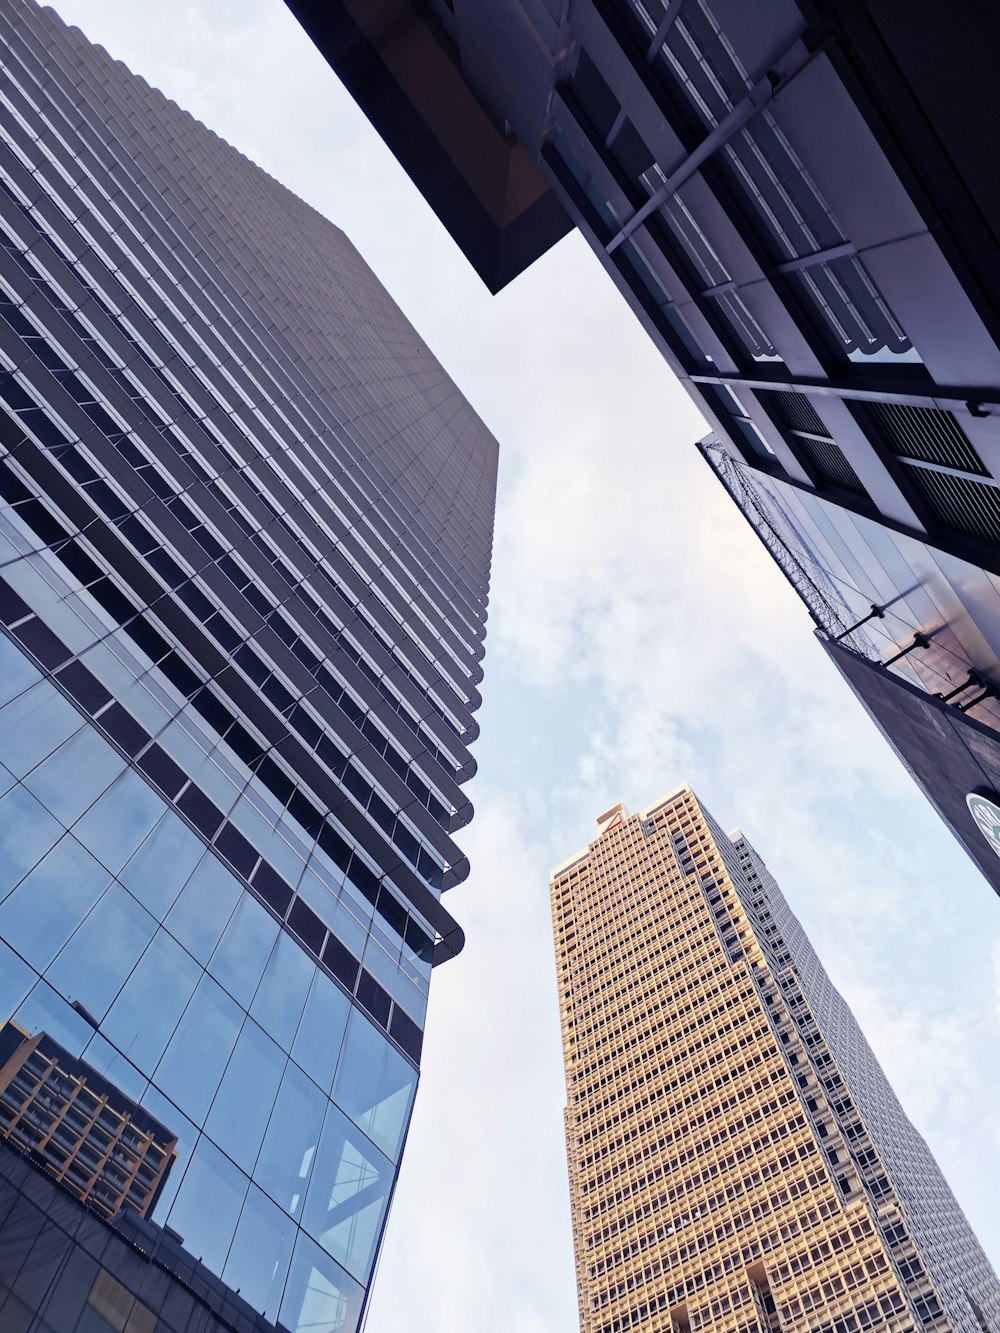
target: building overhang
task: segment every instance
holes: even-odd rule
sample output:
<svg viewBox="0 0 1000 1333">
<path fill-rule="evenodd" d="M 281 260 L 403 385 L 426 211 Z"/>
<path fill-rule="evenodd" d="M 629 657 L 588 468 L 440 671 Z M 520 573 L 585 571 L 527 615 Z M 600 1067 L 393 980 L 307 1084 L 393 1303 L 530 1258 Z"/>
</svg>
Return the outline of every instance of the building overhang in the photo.
<svg viewBox="0 0 1000 1333">
<path fill-rule="evenodd" d="M 463 75 L 459 54 L 442 28 L 410 0 L 285 0 L 291 10 L 439 218 L 491 292 L 496 293 L 572 229 L 573 224 L 524 145 L 498 128 Z"/>
</svg>

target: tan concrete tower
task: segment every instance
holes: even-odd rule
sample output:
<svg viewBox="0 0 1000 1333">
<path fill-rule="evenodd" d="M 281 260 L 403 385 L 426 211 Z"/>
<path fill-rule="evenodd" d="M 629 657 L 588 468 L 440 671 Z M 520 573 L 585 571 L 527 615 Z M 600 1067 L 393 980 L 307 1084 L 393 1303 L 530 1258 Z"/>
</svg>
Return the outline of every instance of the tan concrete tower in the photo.
<svg viewBox="0 0 1000 1333">
<path fill-rule="evenodd" d="M 767 869 L 740 832 L 726 836 L 684 785 L 632 817 L 618 804 L 599 818 L 597 839 L 553 871 L 551 888 L 567 1085 L 566 1134 L 581 1324 L 584 1333 L 773 1333 L 917 1333 L 1000 1333 L 1000 1284 L 924 1142 L 903 1112 L 852 1014 L 831 983 Z"/>
</svg>

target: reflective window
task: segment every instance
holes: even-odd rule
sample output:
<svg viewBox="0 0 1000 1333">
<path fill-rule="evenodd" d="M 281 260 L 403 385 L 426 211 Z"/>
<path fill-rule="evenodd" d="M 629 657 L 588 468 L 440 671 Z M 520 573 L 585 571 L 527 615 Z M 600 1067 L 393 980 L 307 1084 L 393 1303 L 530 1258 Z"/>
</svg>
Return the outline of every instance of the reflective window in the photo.
<svg viewBox="0 0 1000 1333">
<path fill-rule="evenodd" d="M 276 942 L 250 1009 L 251 1014 L 285 1050 L 290 1051 L 312 978 L 316 970 L 315 965 L 286 931 L 279 930 Z"/>
<path fill-rule="evenodd" d="M 155 1072 L 155 1082 L 197 1123 L 201 1124 L 217 1089 L 230 1054 L 235 1045 L 244 1015 L 232 999 L 209 977 L 203 976 Z"/>
<path fill-rule="evenodd" d="M 141 1104 L 176 1137 L 176 1159 L 163 1184 L 151 1219 L 159 1225 L 165 1224 L 183 1177 L 184 1171 L 199 1136 L 199 1131 L 185 1115 L 154 1086 L 150 1085 L 141 1099 Z"/>
<path fill-rule="evenodd" d="M 351 1006 L 350 999 L 325 974 L 316 971 L 292 1050 L 293 1057 L 324 1091 L 329 1093 Z"/>
<path fill-rule="evenodd" d="M 128 1061 L 124 1059 L 120 1052 L 100 1034 L 94 1034 L 83 1052 L 85 1061 L 111 1082 L 118 1089 L 134 1101 L 139 1103 L 148 1086 L 148 1079 Z"/>
<path fill-rule="evenodd" d="M 199 865 L 184 888 L 165 920 L 166 927 L 198 961 L 206 964 L 219 941 L 242 891 L 236 880 L 211 853 Z"/>
<path fill-rule="evenodd" d="M 40 979 L 14 1014 L 15 1021 L 26 1031 L 32 1033 L 43 1031 L 51 1036 L 72 1054 L 79 1056 L 87 1043 L 93 1035 L 93 1028 L 45 981 Z"/>
<path fill-rule="evenodd" d="M 67 826 L 71 825 L 110 785 L 127 764 L 97 732 L 86 725 L 54 752 L 25 779 L 25 783 L 45 806 Z"/>
<path fill-rule="evenodd" d="M 296 1228 L 292 1220 L 255 1186 L 251 1185 L 243 1208 L 223 1275 L 224 1282 L 233 1290 L 239 1290 L 241 1297 L 273 1322 L 277 1320 L 280 1300 L 289 1264 Z"/>
<path fill-rule="evenodd" d="M 242 891 L 236 909 L 209 963 L 209 971 L 244 1008 L 249 1008 L 279 930 L 278 924 L 248 892 Z"/>
<path fill-rule="evenodd" d="M 137 899 L 161 921 L 164 917 L 200 859 L 207 854 L 203 843 L 188 829 L 176 814 L 168 812 L 120 872 L 119 877 Z"/>
<path fill-rule="evenodd" d="M 0 633 L 0 705 L 5 704 L 41 679 L 40 673 L 6 635 Z"/>
<path fill-rule="evenodd" d="M 0 898 L 4 897 L 40 859 L 47 849 L 51 848 L 61 835 L 61 827 L 31 794 L 18 785 L 0 800 Z"/>
<path fill-rule="evenodd" d="M 112 884 L 47 970 L 46 979 L 71 1000 L 77 1000 L 100 1022 L 157 929 L 154 919 L 118 884 Z"/>
<path fill-rule="evenodd" d="M 39 971 L 43 971 L 92 907 L 109 881 L 108 873 L 71 835 L 66 834 L 0 906 L 0 936 Z"/>
<path fill-rule="evenodd" d="M 248 1186 L 247 1177 L 204 1135 L 199 1141 L 182 1181 L 169 1215 L 168 1225 L 181 1235 L 186 1249 L 216 1273 L 221 1273 L 236 1227 L 240 1211 Z"/>
<path fill-rule="evenodd" d="M 416 1072 L 391 1044 L 386 1036 L 356 1009 L 352 1009 L 350 1020 L 333 1090 L 334 1099 L 371 1140 L 395 1161 L 398 1157 L 416 1084 Z"/>
<path fill-rule="evenodd" d="M 165 930 L 161 930 L 155 935 L 102 1024 L 102 1032 L 147 1075 L 152 1075 L 202 975 L 201 969 Z"/>
<path fill-rule="evenodd" d="M 254 1179 L 280 1206 L 295 1218 L 301 1213 L 328 1102 L 312 1082 L 292 1063 L 288 1063 L 253 1174 Z"/>
<path fill-rule="evenodd" d="M 36 973 L 0 940 L 0 1023 L 5 1022 L 14 1012 L 37 979 Z"/>
<path fill-rule="evenodd" d="M 329 1105 L 301 1224 L 349 1271 L 362 1282 L 367 1281 L 381 1229 L 393 1173 L 392 1165 L 335 1106 Z"/>
<path fill-rule="evenodd" d="M 117 873 L 164 813 L 164 803 L 137 773 L 130 769 L 122 774 L 113 785 L 87 812 L 74 828 L 74 835 L 110 870 Z"/>
<path fill-rule="evenodd" d="M 293 1333 L 315 1333 L 319 1330 L 354 1330 L 360 1316 L 363 1293 L 362 1288 L 348 1276 L 341 1267 L 304 1234 L 299 1232 L 280 1314 L 281 1322 Z"/>
<path fill-rule="evenodd" d="M 252 1172 L 287 1059 L 286 1055 L 251 1019 L 243 1026 L 205 1125 L 205 1130 L 247 1174 Z"/>
<path fill-rule="evenodd" d="M 47 682 L 40 682 L 3 708 L 0 714 L 0 752 L 6 767 L 19 776 L 23 776 L 84 724 L 76 709 Z"/>
</svg>

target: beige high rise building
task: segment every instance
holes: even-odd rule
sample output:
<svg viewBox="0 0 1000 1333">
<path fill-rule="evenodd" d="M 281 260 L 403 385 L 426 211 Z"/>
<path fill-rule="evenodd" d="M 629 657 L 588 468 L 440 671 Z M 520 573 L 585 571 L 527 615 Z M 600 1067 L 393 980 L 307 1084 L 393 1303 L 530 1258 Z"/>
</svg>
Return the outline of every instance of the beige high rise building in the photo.
<svg viewBox="0 0 1000 1333">
<path fill-rule="evenodd" d="M 581 1324 L 584 1333 L 774 1333 L 918 1333 L 1000 1333 L 1000 1284 L 925 1143 L 908 1120 L 849 1009 L 833 986 L 763 862 L 740 832 L 725 836 L 685 785 L 631 817 L 620 804 L 599 818 L 597 839 L 554 870 L 551 887 L 567 1084 L 566 1134 Z"/>
</svg>

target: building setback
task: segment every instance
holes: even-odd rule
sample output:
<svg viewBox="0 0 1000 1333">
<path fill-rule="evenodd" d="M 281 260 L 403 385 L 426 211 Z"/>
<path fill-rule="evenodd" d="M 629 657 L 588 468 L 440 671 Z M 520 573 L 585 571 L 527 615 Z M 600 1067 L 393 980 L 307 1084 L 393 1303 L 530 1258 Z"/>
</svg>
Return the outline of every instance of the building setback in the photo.
<svg viewBox="0 0 1000 1333">
<path fill-rule="evenodd" d="M 862 701 L 999 893 L 1000 867 L 965 804 L 971 791 L 997 799 L 1000 735 L 1000 195 L 983 129 L 1000 118 L 992 61 L 1000 42 L 1000 12 L 987 0 L 966 0 L 945 24 L 933 0 L 767 0 L 523 0 L 515 5 L 486 0 L 287 0 L 492 291 L 505 284 L 573 226 L 579 229 L 712 428 L 701 451 L 801 594 L 821 633 L 891 678 Z M 930 707 L 918 732 L 889 704 L 897 678 L 947 705 L 946 729 L 966 733 L 965 746 L 985 756 L 972 788 L 952 770 Z M 775 496 L 793 522 L 793 534 L 776 541 L 760 516 Z M 862 635 L 852 629 L 875 606 L 879 612 Z"/>
<path fill-rule="evenodd" d="M 461 950 L 463 933 L 441 898 L 469 872 L 453 837 L 473 815 L 462 786 L 473 773 L 496 476 L 497 444 L 341 231 L 52 13 L 20 0 L 0 8 L 0 1025 L 23 1045 L 2 1101 L 20 1128 L 2 1148 L 0 1327 L 37 1315 L 61 1333 L 115 1306 L 118 1282 L 143 1309 L 128 1329 L 187 1329 L 186 1317 L 169 1312 L 164 1273 L 184 1265 L 186 1297 L 237 1327 L 353 1331 L 361 1317 L 413 1104 L 431 968 Z M 136 1164 L 129 1213 L 113 1213 L 127 1188 L 106 1134 L 133 1135 L 149 1131 L 170 1162 Z M 92 1272 L 93 1244 L 73 1240 L 100 1213 L 98 1235 L 129 1232 L 106 1279 Z M 23 1122 L 25 1078 L 51 1078 Z M 106 1154 L 99 1201 L 80 1173 Z M 28 1160 L 57 1175 L 43 1205 Z M 24 1208 L 43 1227 L 47 1243 L 33 1246 Z"/>
<path fill-rule="evenodd" d="M 1000 1284 L 923 1140 L 906 1116 L 848 1006 L 838 994 L 760 856 L 738 830 L 727 837 L 684 785 L 632 816 L 619 804 L 599 818 L 597 839 L 552 871 L 551 893 L 567 1087 L 566 1138 L 582 1332 L 781 1333 L 992 1333 L 1000 1327 Z"/>
</svg>

